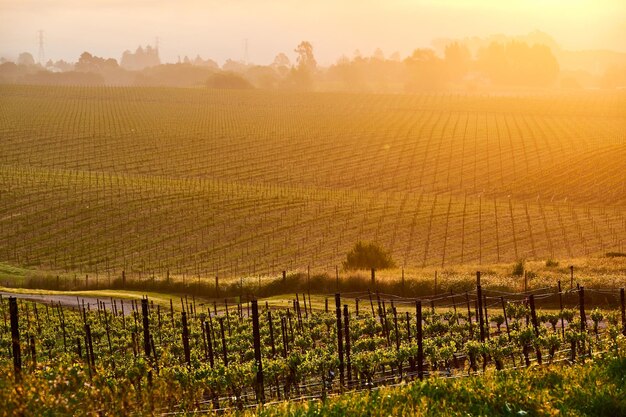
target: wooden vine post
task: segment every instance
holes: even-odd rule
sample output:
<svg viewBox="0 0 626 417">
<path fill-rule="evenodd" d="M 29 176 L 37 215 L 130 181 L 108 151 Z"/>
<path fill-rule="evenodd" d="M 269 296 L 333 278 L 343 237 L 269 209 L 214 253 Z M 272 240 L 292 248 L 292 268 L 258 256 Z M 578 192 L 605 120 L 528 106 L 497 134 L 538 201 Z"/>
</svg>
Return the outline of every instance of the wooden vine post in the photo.
<svg viewBox="0 0 626 417">
<path fill-rule="evenodd" d="M 344 362 L 343 341 L 343 337 L 341 303 L 340 294 L 336 292 L 335 297 L 336 314 L 337 322 L 337 335 L 338 351 L 339 361 L 340 383 L 342 390 L 345 382 L 344 375 Z"/>
<path fill-rule="evenodd" d="M 147 298 L 142 298 L 141 302 L 142 308 L 142 322 L 143 326 L 144 346 L 144 352 L 145 356 L 150 364 L 152 365 L 151 356 L 151 345 L 149 325 L 148 300 Z M 149 385 L 152 385 L 152 373 L 150 369 L 147 376 Z"/>
<path fill-rule="evenodd" d="M 581 328 L 581 332 L 583 335 L 586 331 L 586 319 L 585 306 L 584 291 L 584 287 L 580 286 L 578 291 L 579 293 L 579 301 L 580 313 L 581 325 L 580 323 Z M 581 342 L 581 348 L 580 355 L 582 360 L 584 361 L 585 345 L 584 338 Z"/>
<path fill-rule="evenodd" d="M 626 300 L 624 300 L 624 289 L 620 288 L 619 292 L 619 296 L 622 306 L 622 333 L 625 337 L 626 335 Z"/>
<path fill-rule="evenodd" d="M 466 295 L 467 311 L 468 320 L 469 328 L 470 338 L 473 338 L 473 331 L 471 315 L 471 310 L 469 297 L 469 293 L 467 292 L 464 294 Z"/>
<path fill-rule="evenodd" d="M 484 320 L 483 309 L 483 303 L 482 290 L 480 282 L 480 275 L 482 274 L 478 270 L 476 274 L 477 284 L 477 291 L 478 313 L 479 318 L 480 338 L 481 342 L 484 342 L 485 338 Z"/>
<path fill-rule="evenodd" d="M 16 382 L 19 382 L 21 378 L 21 367 L 22 369 L 21 354 L 19 331 L 18 310 L 17 299 L 14 297 L 9 297 L 10 323 L 11 327 L 12 347 L 13 360 Z"/>
<path fill-rule="evenodd" d="M 564 339 L 565 335 L 565 331 L 563 313 L 563 301 L 561 285 L 561 281 L 559 279 L 558 284 L 559 305 L 560 307 L 560 318 L 561 324 L 562 336 Z"/>
<path fill-rule="evenodd" d="M 261 403 L 265 403 L 264 388 L 264 383 L 261 353 L 260 327 L 259 322 L 258 301 L 255 299 L 251 301 L 252 313 L 253 336 L 254 352 L 256 368 L 257 368 L 256 375 L 256 385 L 255 389 L 257 402 Z"/>
<path fill-rule="evenodd" d="M 352 381 L 351 352 L 351 343 L 349 329 L 349 316 L 348 305 L 344 305 L 343 310 L 344 319 L 345 345 L 346 358 L 347 378 L 348 386 L 350 386 Z"/>
<path fill-rule="evenodd" d="M 539 338 L 539 327 L 538 320 L 535 307 L 535 301 L 534 296 L 532 293 L 529 297 L 529 301 L 531 312 L 531 318 L 536 337 Z M 542 362 L 541 350 L 538 343 L 536 347 L 536 353 L 537 361 L 541 366 Z"/>
<path fill-rule="evenodd" d="M 205 329 L 206 336 L 207 342 L 208 360 L 209 358 L 210 367 L 212 368 L 214 367 L 214 363 L 213 342 L 212 331 L 210 327 L 210 323 L 205 321 L 204 325 Z"/>
<path fill-rule="evenodd" d="M 420 380 L 422 380 L 424 375 L 423 362 L 423 342 L 422 319 L 422 305 L 420 300 L 416 300 L 416 333 L 418 349 L 417 355 L 418 375 Z"/>
<path fill-rule="evenodd" d="M 182 338 L 184 351 L 185 361 L 189 367 L 191 366 L 190 355 L 189 334 L 187 320 L 187 314 L 184 310 L 181 314 L 182 324 L 183 328 L 182 331 Z"/>
</svg>

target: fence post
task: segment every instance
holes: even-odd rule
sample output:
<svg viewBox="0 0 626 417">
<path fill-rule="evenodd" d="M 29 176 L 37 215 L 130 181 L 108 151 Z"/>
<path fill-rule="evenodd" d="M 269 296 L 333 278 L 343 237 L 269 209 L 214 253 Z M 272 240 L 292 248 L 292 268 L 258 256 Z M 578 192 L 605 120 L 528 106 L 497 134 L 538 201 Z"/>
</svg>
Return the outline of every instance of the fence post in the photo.
<svg viewBox="0 0 626 417">
<path fill-rule="evenodd" d="M 92 369 L 95 373 L 95 357 L 93 349 L 93 343 L 92 338 L 91 329 L 89 324 L 85 324 L 86 340 L 86 355 L 88 358 L 88 362 L 90 362 L 90 369 Z"/>
<path fill-rule="evenodd" d="M 149 327 L 148 304 L 148 299 L 143 297 L 141 301 L 142 307 L 142 322 L 143 326 L 144 346 L 144 351 L 145 355 L 149 362 L 152 366 L 152 363 L 150 355 L 151 349 L 150 334 Z M 152 385 L 152 373 L 150 370 L 147 375 L 149 385 Z"/>
<path fill-rule="evenodd" d="M 16 382 L 19 382 L 21 378 L 21 352 L 19 336 L 18 308 L 16 297 L 9 297 L 10 320 L 11 328 L 12 346 L 13 360 Z"/>
<path fill-rule="evenodd" d="M 224 321 L 223 317 L 219 317 L 220 330 L 221 334 L 222 342 L 222 349 L 224 366 L 228 366 L 228 362 L 227 351 L 225 336 L 224 325 Z"/>
<path fill-rule="evenodd" d="M 263 380 L 263 374 L 261 352 L 260 329 L 258 307 L 258 302 L 256 299 L 251 301 L 252 313 L 253 335 L 255 362 L 257 367 L 256 380 L 256 388 L 257 402 L 263 403 L 265 402 Z"/>
<path fill-rule="evenodd" d="M 343 309 L 344 319 L 345 343 L 347 376 L 348 386 L 350 386 L 352 381 L 351 358 L 351 343 L 349 329 L 349 318 L 348 305 L 344 305 Z"/>
<path fill-rule="evenodd" d="M 340 379 L 340 383 L 343 390 L 344 384 L 344 364 L 343 345 L 342 324 L 341 309 L 341 305 L 340 294 L 336 292 L 335 297 L 336 314 L 337 322 L 337 331 L 338 349 L 339 363 Z"/>
<path fill-rule="evenodd" d="M 624 288 L 620 288 L 619 292 L 619 296 L 622 306 L 622 333 L 625 337 L 626 335 L 626 301 L 624 295 Z"/>
<path fill-rule="evenodd" d="M 625 337 L 626 335 L 626 308 L 625 293 L 625 289 L 621 287 L 620 291 L 621 307 L 621 311 L 622 325 L 623 329 L 622 332 Z"/>
<path fill-rule="evenodd" d="M 573 289 L 574 273 L 574 266 L 572 265 L 570 265 L 570 289 Z"/>
<path fill-rule="evenodd" d="M 184 350 L 185 360 L 188 366 L 191 366 L 190 358 L 189 335 L 187 321 L 187 314 L 184 310 L 181 314 L 182 320 L 182 327 L 183 325 L 182 334 L 183 346 Z"/>
<path fill-rule="evenodd" d="M 418 368 L 418 375 L 420 380 L 422 380 L 424 375 L 423 362 L 423 343 L 422 320 L 422 305 L 420 300 L 416 300 L 416 333 L 418 348 L 417 356 Z"/>
<path fill-rule="evenodd" d="M 484 342 L 485 338 L 483 310 L 483 304 L 482 289 L 480 283 L 480 271 L 477 271 L 476 275 L 477 279 L 477 293 L 478 311 L 480 331 L 480 338 L 481 342 Z"/>
<path fill-rule="evenodd" d="M 142 308 L 142 318 L 144 341 L 144 349 L 145 355 L 148 359 L 150 356 L 150 334 L 149 327 L 148 304 L 148 300 L 144 298 L 141 300 Z"/>
<path fill-rule="evenodd" d="M 560 307 L 560 317 L 562 333 L 562 336 L 564 339 L 565 335 L 564 325 L 563 310 L 563 301 L 561 285 L 561 281 L 559 279 L 558 284 L 559 303 Z"/>
<path fill-rule="evenodd" d="M 213 344 L 213 340 L 211 327 L 209 322 L 205 321 L 204 324 L 207 342 L 207 346 L 209 361 L 211 368 L 215 367 L 214 366 Z"/>
<path fill-rule="evenodd" d="M 471 310 L 469 297 L 469 293 L 467 292 L 465 293 L 466 297 L 467 307 L 468 318 L 469 330 L 470 338 L 473 338 L 474 336 L 472 324 L 471 315 Z"/>
<path fill-rule="evenodd" d="M 375 268 L 371 268 L 371 283 L 374 289 L 375 288 L 376 288 Z"/>
<path fill-rule="evenodd" d="M 272 353 L 272 357 L 275 357 L 276 353 L 275 347 L 275 343 L 273 325 L 273 324 L 271 312 L 268 308 L 267 315 L 267 321 L 268 319 L 270 337 Z"/>
<path fill-rule="evenodd" d="M 486 294 L 483 294 L 483 298 L 484 318 L 486 330 L 485 332 L 486 334 L 486 338 L 489 339 L 490 337 L 490 323 L 488 315 L 488 311 L 487 300 Z"/>
<path fill-rule="evenodd" d="M 531 318 L 533 327 L 537 338 L 539 337 L 539 326 L 537 317 L 536 313 L 534 296 L 532 293 L 529 297 L 529 301 L 531 312 Z M 542 360 L 541 351 L 539 345 L 537 345 L 536 350 L 536 354 L 538 363 L 542 365 Z"/>
<path fill-rule="evenodd" d="M 586 328 L 586 318 L 584 301 L 584 288 L 582 285 L 579 289 L 579 305 L 580 309 L 581 327 L 581 332 L 585 332 Z"/>
</svg>

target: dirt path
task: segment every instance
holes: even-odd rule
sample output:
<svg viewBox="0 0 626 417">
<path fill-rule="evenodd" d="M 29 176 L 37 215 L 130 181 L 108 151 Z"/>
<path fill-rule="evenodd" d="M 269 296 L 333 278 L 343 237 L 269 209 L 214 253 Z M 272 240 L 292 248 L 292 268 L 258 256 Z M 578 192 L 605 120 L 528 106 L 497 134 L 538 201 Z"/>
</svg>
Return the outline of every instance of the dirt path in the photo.
<svg viewBox="0 0 626 417">
<path fill-rule="evenodd" d="M 107 309 L 111 309 L 113 305 L 111 298 L 81 296 L 59 295 L 38 294 L 16 293 L 0 291 L 0 295 L 3 299 L 11 297 L 49 304 L 61 305 L 67 307 L 76 309 L 80 305 L 84 304 L 86 309 L 97 309 L 98 301 L 99 301 L 105 305 Z M 132 311 L 131 300 L 118 298 L 113 298 L 117 307 L 118 312 L 122 312 L 122 304 L 124 309 L 124 314 L 129 315 Z"/>
</svg>

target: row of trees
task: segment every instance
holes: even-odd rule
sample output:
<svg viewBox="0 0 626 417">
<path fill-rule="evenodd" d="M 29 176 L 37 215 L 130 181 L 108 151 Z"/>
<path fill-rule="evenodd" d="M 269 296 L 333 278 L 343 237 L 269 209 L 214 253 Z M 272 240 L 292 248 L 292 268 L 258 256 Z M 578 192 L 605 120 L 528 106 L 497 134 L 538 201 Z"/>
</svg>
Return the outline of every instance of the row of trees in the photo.
<svg viewBox="0 0 626 417">
<path fill-rule="evenodd" d="M 351 60 L 344 56 L 328 68 L 320 68 L 315 58 L 313 44 L 303 40 L 295 49 L 295 63 L 284 53 L 278 54 L 272 63 L 266 66 L 254 65 L 228 59 L 220 69 L 216 62 L 199 56 L 192 60 L 187 57 L 177 64 L 160 64 L 157 48 L 140 48 L 134 53 L 125 51 L 120 64 L 113 58 L 106 59 L 84 52 L 71 71 L 98 74 L 100 83 L 122 85 L 172 85 L 176 86 L 208 84 L 213 87 L 238 88 L 256 87 L 270 89 L 281 89 L 407 92 L 471 88 L 475 86 L 499 86 L 548 87 L 555 83 L 559 74 L 559 65 L 550 48 L 540 44 L 530 45 L 521 41 L 502 43 L 494 42 L 472 54 L 465 44 L 454 42 L 448 44 L 441 55 L 430 49 L 417 49 L 403 61 L 397 53 L 387 59 L 379 48 L 371 57 L 365 57 L 357 52 Z M 18 82 L 21 76 L 27 73 L 31 80 L 55 78 L 36 74 L 44 68 L 33 69 L 36 65 L 30 54 L 22 54 L 17 64 L 5 63 L 0 66 L 0 80 Z"/>
</svg>

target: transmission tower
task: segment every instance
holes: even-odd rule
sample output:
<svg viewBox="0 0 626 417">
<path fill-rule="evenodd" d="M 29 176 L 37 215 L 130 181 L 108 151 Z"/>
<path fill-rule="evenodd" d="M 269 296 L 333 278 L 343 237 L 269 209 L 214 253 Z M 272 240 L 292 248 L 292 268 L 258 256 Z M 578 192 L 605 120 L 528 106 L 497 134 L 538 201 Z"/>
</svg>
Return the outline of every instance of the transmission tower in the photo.
<svg viewBox="0 0 626 417">
<path fill-rule="evenodd" d="M 249 60 L 248 49 L 248 38 L 244 39 L 244 62 L 247 66 Z"/>
<path fill-rule="evenodd" d="M 45 63 L 44 41 L 44 34 L 43 30 L 39 30 L 38 33 L 39 46 L 38 53 L 38 63 L 43 66 Z"/>
</svg>

